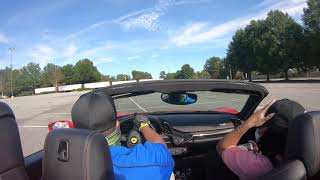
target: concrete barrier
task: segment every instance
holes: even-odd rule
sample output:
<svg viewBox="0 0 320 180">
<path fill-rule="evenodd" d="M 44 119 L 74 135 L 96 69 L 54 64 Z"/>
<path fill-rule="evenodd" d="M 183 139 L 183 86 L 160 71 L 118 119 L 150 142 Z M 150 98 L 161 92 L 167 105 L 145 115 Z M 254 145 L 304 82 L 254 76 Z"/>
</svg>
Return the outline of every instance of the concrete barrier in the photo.
<svg viewBox="0 0 320 180">
<path fill-rule="evenodd" d="M 35 90 L 35 94 L 39 94 L 49 92 L 55 92 L 55 87 L 48 87 L 44 88 L 36 88 Z"/>
<path fill-rule="evenodd" d="M 110 86 L 110 82 L 98 82 L 96 83 L 88 83 L 84 84 L 84 88 L 88 89 L 92 89 L 105 87 Z"/>
<path fill-rule="evenodd" d="M 81 89 L 82 85 L 83 84 L 75 84 L 73 85 L 69 85 L 59 86 L 58 88 L 59 92 L 67 91 L 78 90 L 76 89 Z"/>
<path fill-rule="evenodd" d="M 115 85 L 128 83 L 138 82 L 135 80 L 131 80 L 129 81 L 118 81 L 112 82 L 112 85 Z"/>
<path fill-rule="evenodd" d="M 162 79 L 143 79 L 139 80 L 140 82 L 147 81 L 151 81 L 160 80 L 164 80 Z"/>
<path fill-rule="evenodd" d="M 95 83 L 88 83 L 84 84 L 84 88 L 88 89 L 92 89 L 106 87 L 111 85 L 110 82 L 97 82 Z M 83 88 L 82 87 L 82 84 L 72 84 L 74 85 L 69 85 L 59 86 L 58 89 L 59 92 L 70 91 L 71 91 Z M 35 94 L 39 94 L 49 92 L 55 92 L 55 87 L 48 87 L 44 88 L 39 88 L 35 89 Z M 112 85 L 115 85 L 129 83 L 138 82 L 135 80 L 132 80 L 128 81 L 118 81 L 112 82 Z M 147 81 L 160 80 L 164 80 L 162 79 L 142 79 L 144 80 L 140 80 L 140 82 Z"/>
</svg>

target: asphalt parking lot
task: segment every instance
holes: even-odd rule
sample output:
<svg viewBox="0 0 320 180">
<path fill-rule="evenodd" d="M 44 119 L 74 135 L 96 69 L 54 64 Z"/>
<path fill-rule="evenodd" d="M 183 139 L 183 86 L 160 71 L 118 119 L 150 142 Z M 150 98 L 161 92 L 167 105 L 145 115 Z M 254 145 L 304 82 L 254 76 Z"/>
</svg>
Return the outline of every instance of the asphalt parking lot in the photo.
<svg viewBox="0 0 320 180">
<path fill-rule="evenodd" d="M 20 133 L 24 155 L 26 156 L 41 149 L 42 149 L 45 137 L 48 131 L 47 128 L 48 123 L 57 120 L 71 119 L 71 115 L 70 112 L 73 104 L 81 94 L 86 93 L 86 91 L 80 92 L 60 93 L 34 96 L 18 97 L 12 99 L 0 100 L 9 104 L 15 113 Z M 242 105 L 245 101 L 247 97 L 243 96 L 213 94 L 215 95 L 203 93 L 198 95 L 199 100 L 196 104 L 182 107 L 172 106 L 160 101 L 160 94 L 147 95 L 139 97 L 134 97 L 125 100 L 121 99 L 116 101 L 118 112 L 126 112 L 130 113 L 135 112 L 144 112 L 179 109 L 188 110 L 193 109 L 208 110 L 223 106 L 224 107 L 232 107 L 236 109 L 241 109 Z M 297 101 L 306 107 L 307 110 L 320 110 L 320 83 L 263 83 L 262 85 L 266 87 L 270 93 L 268 97 L 262 102 L 260 106 L 264 105 L 273 99 L 289 98 Z"/>
<path fill-rule="evenodd" d="M 230 107 L 239 110 L 241 110 L 247 99 L 248 95 L 230 94 L 215 92 L 197 92 L 198 99 L 196 103 L 185 106 L 177 105 L 171 105 L 166 103 L 161 100 L 161 93 L 156 93 L 128 98 L 119 99 L 115 100 L 116 106 L 118 112 L 131 113 L 155 112 L 162 111 L 186 110 L 212 110 L 216 108 L 223 107 Z"/>
</svg>

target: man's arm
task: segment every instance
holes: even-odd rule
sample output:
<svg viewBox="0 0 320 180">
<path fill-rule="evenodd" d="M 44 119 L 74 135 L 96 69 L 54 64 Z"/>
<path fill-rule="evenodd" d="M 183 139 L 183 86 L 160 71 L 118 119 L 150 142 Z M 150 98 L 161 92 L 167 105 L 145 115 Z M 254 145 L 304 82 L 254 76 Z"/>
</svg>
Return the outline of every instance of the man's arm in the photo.
<svg viewBox="0 0 320 180">
<path fill-rule="evenodd" d="M 158 143 L 162 144 L 166 146 L 166 144 L 161 136 L 154 131 L 153 129 L 148 126 L 147 126 L 140 128 L 140 131 L 143 135 L 145 137 L 146 141 L 154 143 Z"/>
<path fill-rule="evenodd" d="M 219 155 L 221 156 L 222 152 L 229 147 L 234 146 L 236 146 L 240 140 L 243 135 L 251 128 L 248 123 L 246 123 L 246 122 L 239 126 L 231 132 L 224 136 L 222 140 L 221 139 L 216 147 L 216 149 Z"/>
<path fill-rule="evenodd" d="M 133 121 L 136 126 L 143 135 L 148 142 L 157 143 L 162 144 L 166 146 L 166 144 L 161 136 L 155 132 L 151 126 L 150 121 L 149 121 L 147 116 L 143 115 L 136 115 Z"/>
<path fill-rule="evenodd" d="M 239 126 L 231 132 L 224 136 L 225 137 L 221 140 L 220 141 L 216 147 L 216 149 L 219 155 L 221 156 L 222 152 L 229 147 L 237 145 L 241 138 L 250 128 L 254 127 L 258 127 L 262 125 L 267 121 L 271 119 L 274 115 L 274 113 L 270 114 L 266 116 L 266 112 L 275 101 L 274 100 L 271 102 L 263 108 L 255 113 L 241 125 Z"/>
</svg>

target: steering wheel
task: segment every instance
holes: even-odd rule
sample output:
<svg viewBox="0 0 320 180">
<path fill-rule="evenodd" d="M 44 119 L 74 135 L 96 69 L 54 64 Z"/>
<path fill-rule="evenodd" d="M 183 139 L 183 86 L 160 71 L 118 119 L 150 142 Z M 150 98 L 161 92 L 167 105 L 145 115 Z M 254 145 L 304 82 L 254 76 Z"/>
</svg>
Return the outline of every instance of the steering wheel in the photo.
<svg viewBox="0 0 320 180">
<path fill-rule="evenodd" d="M 174 129 L 171 126 L 168 122 L 162 122 L 156 117 L 149 115 L 148 114 L 148 118 L 151 123 L 152 123 L 155 130 L 156 132 L 158 129 L 158 134 L 159 132 L 159 128 L 161 129 L 160 131 L 172 139 L 172 143 L 176 146 L 178 146 L 186 143 L 192 140 L 194 136 L 190 133 L 184 133 Z M 143 143 L 146 141 L 144 137 L 139 131 L 137 127 L 133 126 L 133 127 L 129 132 L 125 141 L 125 145 L 130 148 L 133 147 L 139 143 Z"/>
<path fill-rule="evenodd" d="M 138 144 L 140 143 L 144 143 L 146 141 L 145 139 L 137 127 L 136 128 L 132 121 L 135 116 L 136 115 L 129 115 L 124 117 L 120 119 L 121 124 L 125 124 L 126 122 L 130 122 L 129 127 L 130 128 L 126 128 L 125 132 L 121 131 L 121 144 L 129 148 L 133 147 Z M 153 118 L 151 116 L 147 115 L 148 119 L 152 121 Z M 121 130 L 121 126 L 120 124 L 120 128 Z"/>
<path fill-rule="evenodd" d="M 144 143 L 146 141 L 143 135 L 139 132 L 138 128 L 133 125 L 132 129 L 130 130 L 128 134 L 126 134 L 126 139 L 123 139 L 124 143 L 125 141 L 124 145 L 129 148 L 133 147 L 138 144 L 140 143 Z M 149 121 L 153 123 L 153 125 L 156 125 L 157 130 L 160 126 L 160 122 L 159 119 L 155 117 L 150 115 L 145 115 L 148 117 Z M 127 119 L 121 122 L 123 122 L 130 121 L 135 117 L 131 115 L 132 116 L 127 117 Z"/>
<path fill-rule="evenodd" d="M 128 136 L 126 140 L 126 146 L 129 148 L 133 147 L 138 144 L 140 143 L 144 143 L 145 142 L 145 138 L 143 136 L 139 131 L 138 128 L 134 127 L 133 128 L 128 134 Z"/>
</svg>

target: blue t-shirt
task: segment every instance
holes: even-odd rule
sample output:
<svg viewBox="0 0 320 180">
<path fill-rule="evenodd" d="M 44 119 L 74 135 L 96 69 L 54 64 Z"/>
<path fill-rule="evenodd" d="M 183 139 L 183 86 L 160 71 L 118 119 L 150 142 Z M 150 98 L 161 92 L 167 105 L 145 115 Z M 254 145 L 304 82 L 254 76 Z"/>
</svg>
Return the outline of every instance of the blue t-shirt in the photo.
<svg viewBox="0 0 320 180">
<path fill-rule="evenodd" d="M 114 175 L 116 180 L 138 180 L 142 179 L 159 180 L 166 180 L 170 179 L 174 166 L 174 161 L 169 151 L 163 144 L 146 142 L 143 144 L 138 144 L 132 148 L 127 148 L 122 146 L 118 146 L 110 147 L 110 150 L 112 159 Z"/>
</svg>

